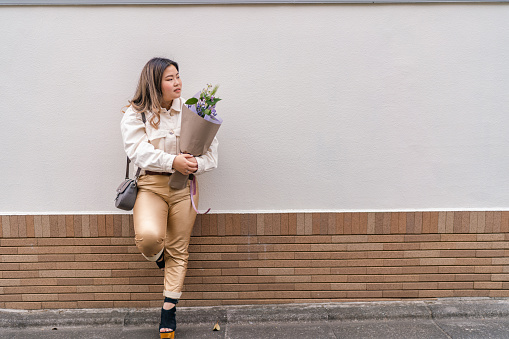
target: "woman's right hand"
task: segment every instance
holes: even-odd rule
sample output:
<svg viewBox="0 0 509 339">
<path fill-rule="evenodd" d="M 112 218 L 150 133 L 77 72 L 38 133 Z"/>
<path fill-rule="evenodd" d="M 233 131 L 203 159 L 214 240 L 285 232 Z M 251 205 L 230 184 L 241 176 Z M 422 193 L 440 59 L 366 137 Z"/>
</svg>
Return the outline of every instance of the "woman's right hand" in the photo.
<svg viewBox="0 0 509 339">
<path fill-rule="evenodd" d="M 192 154 L 181 154 L 177 156 L 176 156 L 173 162 L 173 169 L 185 175 L 187 175 L 195 172 L 198 168 L 198 167 L 197 163 Z"/>
</svg>

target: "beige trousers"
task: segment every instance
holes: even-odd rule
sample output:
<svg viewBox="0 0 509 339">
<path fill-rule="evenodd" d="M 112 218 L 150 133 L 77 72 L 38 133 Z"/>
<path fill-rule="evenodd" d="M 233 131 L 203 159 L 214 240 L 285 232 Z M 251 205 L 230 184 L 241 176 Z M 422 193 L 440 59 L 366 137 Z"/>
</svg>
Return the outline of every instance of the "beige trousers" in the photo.
<svg viewBox="0 0 509 339">
<path fill-rule="evenodd" d="M 196 215 L 191 203 L 189 185 L 185 189 L 175 190 L 169 187 L 169 177 L 161 175 L 144 175 L 138 179 L 138 193 L 133 212 L 136 245 L 147 260 L 156 261 L 164 251 L 165 268 L 164 273 L 164 296 L 175 299 L 180 299 L 188 263 L 188 247 Z M 195 203 L 198 204 L 198 193 L 195 197 Z"/>
</svg>

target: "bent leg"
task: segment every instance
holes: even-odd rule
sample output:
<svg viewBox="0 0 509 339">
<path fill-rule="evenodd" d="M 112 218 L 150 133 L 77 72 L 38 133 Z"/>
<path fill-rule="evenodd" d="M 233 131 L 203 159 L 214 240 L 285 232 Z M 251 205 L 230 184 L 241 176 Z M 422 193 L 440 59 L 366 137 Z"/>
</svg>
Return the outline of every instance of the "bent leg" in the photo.
<svg viewBox="0 0 509 339">
<path fill-rule="evenodd" d="M 160 196 L 150 191 L 144 190 L 139 190 L 133 212 L 133 217 L 135 233 L 135 241 L 138 248 L 148 261 L 156 261 L 164 250 L 164 241 L 167 225 L 168 205 Z"/>
</svg>

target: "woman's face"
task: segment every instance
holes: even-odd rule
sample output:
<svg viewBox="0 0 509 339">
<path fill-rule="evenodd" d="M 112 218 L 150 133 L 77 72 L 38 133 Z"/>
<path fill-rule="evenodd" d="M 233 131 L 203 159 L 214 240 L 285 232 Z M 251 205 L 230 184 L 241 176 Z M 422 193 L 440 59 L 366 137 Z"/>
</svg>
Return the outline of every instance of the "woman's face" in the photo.
<svg viewBox="0 0 509 339">
<path fill-rule="evenodd" d="M 179 73 L 174 65 L 169 65 L 165 70 L 163 74 L 161 85 L 162 95 L 162 101 L 161 106 L 168 109 L 170 108 L 173 100 L 181 96 L 181 92 L 182 82 L 180 78 Z"/>
</svg>

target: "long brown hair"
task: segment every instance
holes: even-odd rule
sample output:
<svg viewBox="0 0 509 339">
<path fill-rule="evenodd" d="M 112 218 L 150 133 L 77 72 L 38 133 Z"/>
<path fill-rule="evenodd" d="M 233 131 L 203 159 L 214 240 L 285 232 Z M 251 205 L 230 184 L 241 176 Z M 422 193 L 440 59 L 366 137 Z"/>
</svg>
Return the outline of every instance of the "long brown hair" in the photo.
<svg viewBox="0 0 509 339">
<path fill-rule="evenodd" d="M 162 91 L 161 86 L 163 74 L 166 68 L 172 65 L 178 70 L 178 64 L 174 61 L 164 58 L 153 58 L 147 62 L 142 71 L 140 77 L 134 97 L 129 102 L 137 112 L 142 113 L 152 112 L 153 114 L 149 121 L 152 126 L 157 129 L 159 127 L 162 98 Z"/>
</svg>

